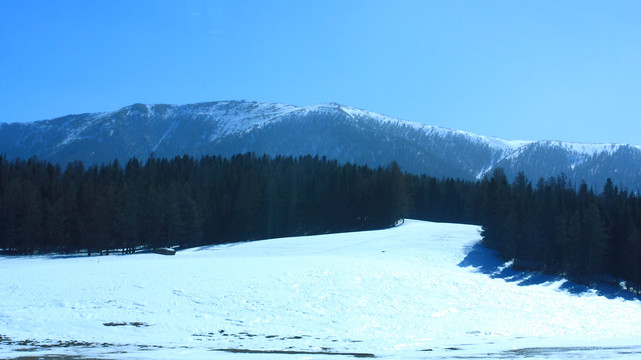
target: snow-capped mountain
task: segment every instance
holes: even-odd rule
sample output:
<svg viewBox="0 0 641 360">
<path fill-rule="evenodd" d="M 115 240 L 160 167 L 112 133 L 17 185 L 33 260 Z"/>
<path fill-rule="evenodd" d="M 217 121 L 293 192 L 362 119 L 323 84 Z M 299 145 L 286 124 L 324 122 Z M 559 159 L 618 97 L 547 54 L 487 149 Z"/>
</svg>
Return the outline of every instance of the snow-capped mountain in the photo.
<svg viewBox="0 0 641 360">
<path fill-rule="evenodd" d="M 170 157 L 186 154 L 197 157 L 208 154 L 230 155 L 247 152 L 274 155 L 315 155 L 372 166 L 385 165 L 395 161 L 406 171 L 440 177 L 477 179 L 497 167 L 503 167 L 510 178 L 522 170 L 532 181 L 563 173 L 574 183 L 584 180 L 598 190 L 609 176 L 616 184 L 632 189 L 641 189 L 641 146 L 614 144 L 581 144 L 556 141 L 511 141 L 406 121 L 334 103 L 301 107 L 279 104 L 239 101 L 222 101 L 185 105 L 150 105 L 136 104 L 111 112 L 74 115 L 29 123 L 0 124 L 0 152 L 11 158 L 28 158 L 32 156 L 63 164 L 76 160 L 89 164 L 108 162 L 117 159 L 123 163 L 133 156 L 144 160 L 153 153 L 157 157 Z"/>
</svg>

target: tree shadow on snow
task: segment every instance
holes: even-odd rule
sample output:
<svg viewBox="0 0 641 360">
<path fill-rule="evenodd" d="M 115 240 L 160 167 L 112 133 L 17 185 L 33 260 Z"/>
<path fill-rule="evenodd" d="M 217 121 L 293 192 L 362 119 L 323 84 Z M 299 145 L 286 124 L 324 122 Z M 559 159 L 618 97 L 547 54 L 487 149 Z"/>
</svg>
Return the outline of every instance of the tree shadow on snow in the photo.
<svg viewBox="0 0 641 360">
<path fill-rule="evenodd" d="M 473 267 L 479 272 L 485 274 L 494 279 L 502 279 L 508 282 L 513 282 L 520 286 L 528 286 L 554 283 L 559 281 L 563 281 L 559 289 L 574 295 L 579 295 L 591 293 L 611 299 L 637 300 L 640 298 L 628 291 L 612 284 L 602 283 L 592 284 L 588 286 L 574 282 L 561 276 L 547 274 L 540 272 L 515 270 L 512 266 L 512 262 L 506 262 L 498 256 L 496 251 L 487 248 L 477 242 L 475 245 L 468 247 L 466 257 L 456 265 L 460 267 Z"/>
<path fill-rule="evenodd" d="M 467 256 L 457 265 L 460 267 L 474 267 L 477 271 L 496 279 L 502 279 L 508 282 L 514 282 L 522 286 L 537 285 L 557 281 L 561 278 L 545 274 L 526 271 L 519 271 L 513 269 L 510 262 L 506 262 L 498 256 L 496 251 L 489 249 L 478 243 L 467 249 Z"/>
<path fill-rule="evenodd" d="M 622 287 L 607 283 L 600 283 L 593 285 L 587 286 L 583 284 L 580 284 L 567 280 L 560 286 L 560 289 L 576 295 L 593 292 L 599 296 L 603 296 L 609 299 L 638 300 L 640 299 L 640 297 L 631 292 L 624 289 Z"/>
</svg>

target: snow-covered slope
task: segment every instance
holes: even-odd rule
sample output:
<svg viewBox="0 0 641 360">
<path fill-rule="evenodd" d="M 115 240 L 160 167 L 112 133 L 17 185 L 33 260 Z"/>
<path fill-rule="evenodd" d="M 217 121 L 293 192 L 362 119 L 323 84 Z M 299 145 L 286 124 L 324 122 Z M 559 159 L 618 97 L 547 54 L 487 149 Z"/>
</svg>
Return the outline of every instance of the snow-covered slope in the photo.
<svg viewBox="0 0 641 360">
<path fill-rule="evenodd" d="M 604 297 L 591 290 L 580 294 L 568 291 L 577 287 L 564 281 L 506 271 L 492 253 L 478 246 L 478 226 L 430 223 L 411 220 L 396 228 L 378 231 L 280 239 L 185 250 L 172 257 L 146 253 L 126 256 L 53 258 L 44 256 L 0 258 L 0 358 L 13 358 L 25 355 L 62 354 L 115 359 L 271 358 L 314 359 L 365 357 L 421 359 L 426 358 L 608 358 L 634 358 L 641 355 L 641 301 Z"/>
<path fill-rule="evenodd" d="M 615 184 L 634 189 L 641 189 L 641 147 L 617 144 L 581 144 L 556 141 L 524 141 L 508 140 L 406 121 L 360 109 L 333 103 L 318 104 L 305 107 L 245 101 L 220 101 L 185 105 L 153 105 L 135 104 L 116 111 L 91 114 L 72 115 L 55 119 L 25 124 L 0 124 L 0 152 L 10 158 L 35 156 L 65 165 L 71 161 L 80 160 L 87 164 L 98 164 L 116 159 L 123 163 L 134 157 L 145 160 L 152 153 L 160 157 L 216 155 L 230 156 L 242 152 L 274 155 L 315 155 L 372 166 L 384 166 L 395 160 L 405 171 L 440 177 L 479 179 L 497 167 L 503 167 L 510 178 L 522 171 L 533 181 L 563 174 L 576 183 L 583 180 L 599 188 L 609 176 Z"/>
</svg>

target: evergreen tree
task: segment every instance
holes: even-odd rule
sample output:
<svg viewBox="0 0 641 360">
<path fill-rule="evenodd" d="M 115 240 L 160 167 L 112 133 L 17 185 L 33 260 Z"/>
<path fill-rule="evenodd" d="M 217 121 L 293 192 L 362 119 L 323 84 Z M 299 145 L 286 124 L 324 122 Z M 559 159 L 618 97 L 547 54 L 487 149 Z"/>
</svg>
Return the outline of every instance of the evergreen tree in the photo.
<svg viewBox="0 0 641 360">
<path fill-rule="evenodd" d="M 397 163 L 375 169 L 316 157 L 275 157 L 241 154 L 229 158 L 205 156 L 198 160 L 185 156 L 167 159 L 150 156 L 144 163 L 132 158 L 123 167 L 117 162 L 85 168 L 81 162 L 70 163 L 64 168 L 36 159 L 10 161 L 0 154 L 0 251 L 7 253 L 30 253 L 43 251 L 109 253 L 116 250 L 127 253 L 141 247 L 190 246 L 275 237 L 383 228 L 392 226 L 407 216 L 425 220 L 474 223 L 482 225 L 483 244 L 497 250 L 505 259 L 514 259 L 515 266 L 564 274 L 586 283 L 596 280 L 625 281 L 633 292 L 641 290 L 641 201 L 634 191 L 620 190 L 609 179 L 598 196 L 583 182 L 577 189 L 563 176 L 539 180 L 535 188 L 521 173 L 510 183 L 502 169 L 496 169 L 478 183 L 403 173 Z"/>
</svg>

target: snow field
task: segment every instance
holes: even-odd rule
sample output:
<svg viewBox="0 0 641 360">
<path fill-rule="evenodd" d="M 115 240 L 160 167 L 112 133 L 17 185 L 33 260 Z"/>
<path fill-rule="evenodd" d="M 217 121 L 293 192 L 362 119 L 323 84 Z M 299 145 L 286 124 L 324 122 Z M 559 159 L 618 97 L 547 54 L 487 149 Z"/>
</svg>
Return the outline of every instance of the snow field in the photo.
<svg viewBox="0 0 641 360">
<path fill-rule="evenodd" d="M 526 286 L 482 273 L 464 261 L 480 238 L 477 226 L 433 223 L 409 220 L 397 228 L 377 231 L 267 240 L 184 250 L 173 256 L 150 254 L 57 258 L 49 256 L 0 257 L 0 335 L 7 340 L 0 340 L 0 357 L 16 357 L 28 354 L 77 354 L 88 357 L 121 358 L 301 358 L 351 358 L 350 353 L 371 354 L 381 358 L 445 358 L 477 355 L 527 357 L 535 353 L 548 358 L 641 357 L 641 302 L 607 298 L 591 293 L 576 295 L 561 290 L 562 280 Z M 496 262 L 493 252 L 484 249 L 481 257 Z M 210 352 L 217 349 L 245 350 L 249 353 Z M 83 344 L 66 347 L 71 341 Z"/>
</svg>

